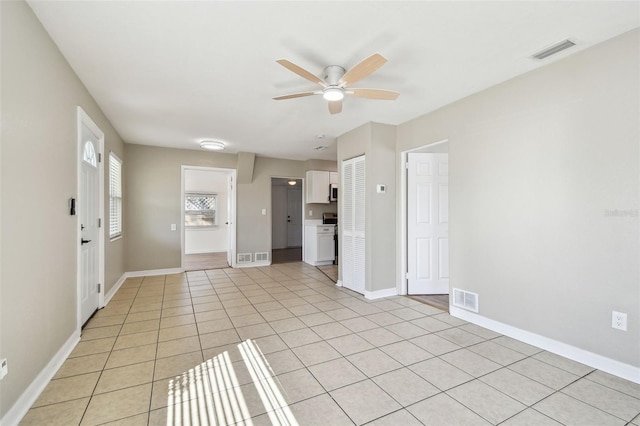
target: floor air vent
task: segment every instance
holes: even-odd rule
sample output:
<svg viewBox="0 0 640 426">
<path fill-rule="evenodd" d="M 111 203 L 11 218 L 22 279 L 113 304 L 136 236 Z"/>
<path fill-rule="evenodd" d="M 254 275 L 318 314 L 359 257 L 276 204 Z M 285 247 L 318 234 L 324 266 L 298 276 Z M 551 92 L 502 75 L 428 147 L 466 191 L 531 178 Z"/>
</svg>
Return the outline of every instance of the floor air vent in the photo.
<svg viewBox="0 0 640 426">
<path fill-rule="evenodd" d="M 256 262 L 263 261 L 268 261 L 269 259 L 269 253 L 267 252 L 256 252 L 255 255 L 255 260 Z"/>
<path fill-rule="evenodd" d="M 252 261 L 252 254 L 250 253 L 238 253 L 237 258 L 237 262 L 238 264 L 243 263 L 251 263 Z"/>
<path fill-rule="evenodd" d="M 454 288 L 453 291 L 453 305 L 464 309 L 472 311 L 478 313 L 478 294 Z"/>
</svg>

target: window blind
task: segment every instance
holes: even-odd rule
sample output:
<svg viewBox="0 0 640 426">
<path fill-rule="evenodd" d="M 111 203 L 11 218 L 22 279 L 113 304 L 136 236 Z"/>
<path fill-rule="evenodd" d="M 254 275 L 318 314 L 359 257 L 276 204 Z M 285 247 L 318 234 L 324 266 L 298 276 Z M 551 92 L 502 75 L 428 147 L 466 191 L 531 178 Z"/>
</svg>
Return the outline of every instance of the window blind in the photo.
<svg viewBox="0 0 640 426">
<path fill-rule="evenodd" d="M 109 236 L 111 240 L 122 235 L 122 162 L 115 154 L 111 153 L 109 155 Z"/>
</svg>

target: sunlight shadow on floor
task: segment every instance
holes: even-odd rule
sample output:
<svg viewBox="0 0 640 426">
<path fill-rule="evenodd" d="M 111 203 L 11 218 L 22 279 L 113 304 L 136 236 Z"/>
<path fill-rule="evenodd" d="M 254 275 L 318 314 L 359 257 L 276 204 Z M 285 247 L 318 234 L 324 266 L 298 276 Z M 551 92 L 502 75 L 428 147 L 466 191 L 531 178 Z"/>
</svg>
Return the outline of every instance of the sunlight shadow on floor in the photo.
<svg viewBox="0 0 640 426">
<path fill-rule="evenodd" d="M 176 377 L 169 382 L 168 395 L 167 426 L 206 426 L 236 424 L 253 425 L 251 418 L 257 414 L 252 414 L 227 350 Z M 271 367 L 261 351 L 252 340 L 248 339 L 237 346 L 262 404 L 259 412 L 266 412 L 272 425 L 298 425 L 287 403 Z"/>
</svg>

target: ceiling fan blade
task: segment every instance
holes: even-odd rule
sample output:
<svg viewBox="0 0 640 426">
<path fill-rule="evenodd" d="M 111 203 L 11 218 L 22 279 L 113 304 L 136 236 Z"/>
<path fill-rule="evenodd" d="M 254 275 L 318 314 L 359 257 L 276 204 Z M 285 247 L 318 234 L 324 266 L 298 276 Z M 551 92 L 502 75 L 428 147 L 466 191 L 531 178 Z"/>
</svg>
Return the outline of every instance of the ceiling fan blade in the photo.
<svg viewBox="0 0 640 426">
<path fill-rule="evenodd" d="M 297 98 L 309 96 L 317 94 L 322 92 L 310 91 L 308 92 L 303 92 L 286 95 L 279 96 L 272 98 L 275 100 L 281 100 Z"/>
<path fill-rule="evenodd" d="M 369 99 L 384 100 L 395 100 L 399 96 L 398 92 L 386 90 L 378 89 L 356 88 L 352 88 L 347 90 L 347 94 L 355 96 Z"/>
<path fill-rule="evenodd" d="M 306 70 L 296 65 L 289 61 L 284 59 L 281 59 L 276 61 L 286 68 L 304 78 L 312 82 L 320 85 L 323 87 L 327 87 L 327 84 L 323 80 Z"/>
<path fill-rule="evenodd" d="M 329 112 L 332 114 L 336 114 L 341 112 L 342 110 L 342 102 L 341 100 L 339 101 L 329 101 L 328 104 Z"/>
<path fill-rule="evenodd" d="M 358 63 L 343 75 L 340 80 L 340 84 L 345 85 L 350 85 L 370 75 L 388 61 L 380 54 L 376 53 Z"/>
</svg>

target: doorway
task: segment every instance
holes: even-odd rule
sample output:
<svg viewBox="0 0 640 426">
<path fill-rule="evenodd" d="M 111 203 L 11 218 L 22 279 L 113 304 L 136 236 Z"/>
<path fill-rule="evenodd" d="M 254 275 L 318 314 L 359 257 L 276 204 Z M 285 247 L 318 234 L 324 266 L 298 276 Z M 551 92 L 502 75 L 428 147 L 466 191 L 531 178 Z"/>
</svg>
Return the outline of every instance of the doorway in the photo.
<svg viewBox="0 0 640 426">
<path fill-rule="evenodd" d="M 407 173 L 403 175 L 404 199 L 401 204 L 403 208 L 403 237 L 402 270 L 408 273 L 402 277 L 403 288 L 402 294 L 417 295 L 426 295 L 420 299 L 429 304 L 429 297 L 433 298 L 433 304 L 440 308 L 445 298 L 448 307 L 449 283 L 449 263 L 448 234 L 449 230 L 448 175 L 448 141 L 444 140 L 409 152 L 402 153 L 403 170 L 406 164 Z"/>
<path fill-rule="evenodd" d="M 77 316 L 79 329 L 84 325 L 104 302 L 102 283 L 104 282 L 104 230 L 102 214 L 104 210 L 104 169 L 102 160 L 103 156 L 104 134 L 82 108 L 78 107 L 77 113 L 78 139 L 78 198 L 71 202 L 70 213 L 78 215 L 77 255 L 78 263 L 77 279 L 78 285 L 77 291 L 78 309 Z"/>
<path fill-rule="evenodd" d="M 234 266 L 235 238 L 235 170 L 190 166 L 182 166 L 182 197 L 181 201 L 182 217 L 181 229 L 182 237 L 182 269 L 189 271 L 219 269 Z"/>
<path fill-rule="evenodd" d="M 298 261 L 302 261 L 303 207 L 302 179 L 296 178 L 284 178 L 272 177 L 271 182 L 272 214 L 272 263 L 281 263 Z"/>
</svg>

